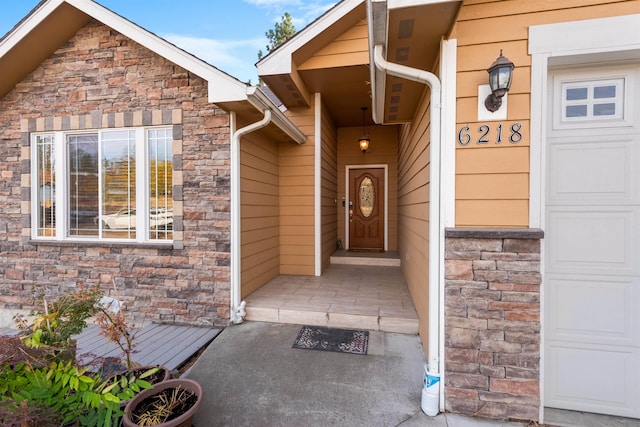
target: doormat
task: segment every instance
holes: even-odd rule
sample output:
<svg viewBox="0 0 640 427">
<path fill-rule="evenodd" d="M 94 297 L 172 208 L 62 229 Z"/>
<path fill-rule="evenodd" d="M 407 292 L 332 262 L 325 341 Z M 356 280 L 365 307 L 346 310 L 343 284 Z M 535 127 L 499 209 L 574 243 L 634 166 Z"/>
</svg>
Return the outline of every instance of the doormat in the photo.
<svg viewBox="0 0 640 427">
<path fill-rule="evenodd" d="M 293 348 L 357 354 L 365 355 L 367 354 L 369 331 L 349 330 L 309 326 L 304 325 L 292 347 Z"/>
</svg>

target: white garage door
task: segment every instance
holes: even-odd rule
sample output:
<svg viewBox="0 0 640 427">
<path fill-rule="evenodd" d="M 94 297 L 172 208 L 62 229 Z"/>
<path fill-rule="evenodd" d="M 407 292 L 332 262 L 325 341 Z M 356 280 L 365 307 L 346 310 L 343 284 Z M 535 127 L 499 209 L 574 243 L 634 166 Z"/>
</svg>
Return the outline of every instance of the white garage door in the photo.
<svg viewBox="0 0 640 427">
<path fill-rule="evenodd" d="M 630 417 L 640 418 L 640 108 L 640 66 L 636 64 L 558 71 L 551 74 L 549 81 L 549 108 L 546 156 L 545 263 L 545 325 L 545 373 L 544 392 L 545 406 Z"/>
</svg>

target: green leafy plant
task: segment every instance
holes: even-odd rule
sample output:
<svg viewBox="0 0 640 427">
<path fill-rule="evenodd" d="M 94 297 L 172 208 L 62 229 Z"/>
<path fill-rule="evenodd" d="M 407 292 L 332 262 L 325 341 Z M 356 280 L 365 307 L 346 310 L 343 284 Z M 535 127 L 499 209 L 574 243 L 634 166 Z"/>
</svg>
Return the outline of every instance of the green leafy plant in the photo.
<svg viewBox="0 0 640 427">
<path fill-rule="evenodd" d="M 151 370 L 138 377 L 119 377 L 112 381 L 104 381 L 98 376 L 88 374 L 86 369 L 75 366 L 74 361 L 57 361 L 43 368 L 35 368 L 27 364 L 20 364 L 13 367 L 5 365 L 0 373 L 0 401 L 15 401 L 20 405 L 27 401 L 29 405 L 50 410 L 59 416 L 63 422 L 76 421 L 81 425 L 91 427 L 97 426 L 102 427 L 118 426 L 123 415 L 123 411 L 120 405 L 121 400 L 129 399 L 141 390 L 152 387 L 143 377 L 151 375 Z"/>
<path fill-rule="evenodd" d="M 43 294 L 38 297 L 42 299 L 42 309 L 31 313 L 32 318 L 30 323 L 26 317 L 19 315 L 15 316 L 16 325 L 21 331 L 21 339 L 25 345 L 32 348 L 51 347 L 59 349 L 68 349 L 72 347 L 72 335 L 79 334 L 87 325 L 86 320 L 100 312 L 96 306 L 102 295 L 98 288 L 87 288 L 80 284 L 77 290 L 61 296 L 50 303 Z"/>
</svg>

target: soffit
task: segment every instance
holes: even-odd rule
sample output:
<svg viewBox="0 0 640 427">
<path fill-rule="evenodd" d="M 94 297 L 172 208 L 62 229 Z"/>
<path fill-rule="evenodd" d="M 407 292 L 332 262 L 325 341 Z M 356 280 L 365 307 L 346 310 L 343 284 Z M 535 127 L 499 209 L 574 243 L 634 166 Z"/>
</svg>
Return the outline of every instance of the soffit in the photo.
<svg viewBox="0 0 640 427">
<path fill-rule="evenodd" d="M 389 10 L 388 19 L 386 54 L 387 61 L 406 66 L 436 73 L 441 41 L 449 32 L 459 6 L 458 2 L 439 3 Z M 416 109 L 426 89 L 424 84 L 393 76 L 385 76 L 384 105 L 384 122 L 388 124 L 409 122 L 413 120 Z"/>
<path fill-rule="evenodd" d="M 2 79 L 0 79 L 0 98 L 4 97 L 11 90 L 23 79 L 66 42 L 93 18 L 67 3 L 62 3 L 38 24 L 38 31 L 32 31 L 27 34 L 0 58 L 0 70 L 2 70 Z"/>
<path fill-rule="evenodd" d="M 369 66 L 365 65 L 335 68 L 311 70 L 300 72 L 312 93 L 320 93 L 323 104 L 327 107 L 327 111 L 337 127 L 362 126 L 362 107 L 367 107 L 367 121 L 372 124 L 370 117 L 371 102 Z"/>
</svg>

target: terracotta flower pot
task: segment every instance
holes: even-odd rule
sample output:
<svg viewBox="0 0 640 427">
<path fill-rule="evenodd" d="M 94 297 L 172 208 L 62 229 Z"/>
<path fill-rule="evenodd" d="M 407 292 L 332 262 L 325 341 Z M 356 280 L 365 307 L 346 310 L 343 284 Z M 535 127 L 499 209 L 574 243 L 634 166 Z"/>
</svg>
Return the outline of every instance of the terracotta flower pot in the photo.
<svg viewBox="0 0 640 427">
<path fill-rule="evenodd" d="M 157 384 L 151 389 L 143 390 L 132 399 L 128 403 L 125 408 L 123 420 L 124 427 L 140 427 L 133 420 L 133 414 L 137 407 L 143 403 L 146 399 L 157 395 L 166 390 L 179 387 L 192 393 L 196 396 L 196 400 L 194 404 L 183 413 L 175 418 L 162 424 L 158 424 L 158 427 L 188 427 L 192 426 L 192 420 L 202 401 L 203 391 L 201 386 L 198 382 L 188 379 L 170 379 Z"/>
</svg>

